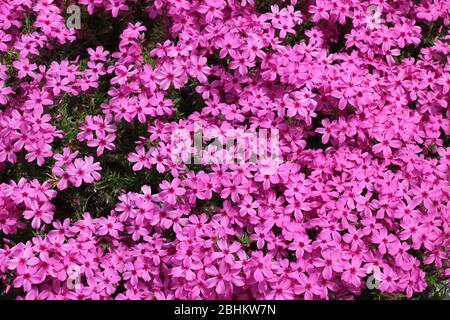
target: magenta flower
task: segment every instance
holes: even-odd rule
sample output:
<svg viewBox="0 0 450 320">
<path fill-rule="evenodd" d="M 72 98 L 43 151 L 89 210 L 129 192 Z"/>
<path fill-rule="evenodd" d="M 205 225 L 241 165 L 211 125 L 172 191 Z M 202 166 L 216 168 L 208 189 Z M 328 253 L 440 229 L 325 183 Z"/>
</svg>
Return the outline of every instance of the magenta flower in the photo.
<svg viewBox="0 0 450 320">
<path fill-rule="evenodd" d="M 252 0 L 170 1 L 80 0 L 75 3 L 109 29 L 100 30 L 82 19 L 82 30 L 68 27 L 65 1 L 33 1 L 13 0 L 0 3 L 0 168 L 3 179 L 0 185 L 0 296 L 22 299 L 80 299 L 101 300 L 124 299 L 243 299 L 354 299 L 362 296 L 422 298 L 450 277 L 448 261 L 450 196 L 450 152 L 448 10 L 446 1 L 385 1 L 370 5 L 361 1 L 275 1 L 266 6 Z"/>
<path fill-rule="evenodd" d="M 161 68 L 157 70 L 157 75 L 156 77 L 162 90 L 167 90 L 171 84 L 173 84 L 175 88 L 180 88 L 184 83 L 184 81 L 182 77 L 184 74 L 183 70 L 180 68 L 174 67 L 170 64 L 164 64 Z"/>
<path fill-rule="evenodd" d="M 113 217 L 111 216 L 107 218 L 100 218 L 99 221 L 99 227 L 97 233 L 100 235 L 104 235 L 108 234 L 112 236 L 114 238 L 118 238 L 119 236 L 119 231 L 123 231 L 123 227 L 122 223 L 115 221 L 117 220 Z"/>
<path fill-rule="evenodd" d="M 45 275 L 42 269 L 36 269 L 32 267 L 30 268 L 25 267 L 23 271 L 14 279 L 13 284 L 14 287 L 17 288 L 23 287 L 23 288 L 25 292 L 29 292 L 31 290 L 31 286 L 34 285 L 38 284 L 43 282 L 45 278 Z"/>
<path fill-rule="evenodd" d="M 13 65 L 18 71 L 18 78 L 23 78 L 26 76 L 34 77 L 35 73 L 33 71 L 37 69 L 37 65 L 33 63 L 34 64 L 30 64 L 29 60 L 25 58 L 21 61 L 15 61 L 14 60 Z"/>
<path fill-rule="evenodd" d="M 305 300 L 311 300 L 318 296 L 322 294 L 322 291 L 319 285 L 318 279 L 318 275 L 319 274 L 315 273 L 308 276 L 304 274 L 303 274 L 299 276 L 299 284 L 294 287 L 294 293 L 297 295 L 303 294 Z"/>
<path fill-rule="evenodd" d="M 395 236 L 391 235 L 393 234 L 388 234 L 387 230 L 386 229 L 382 229 L 379 231 L 374 231 L 372 235 L 372 239 L 373 243 L 378 244 L 379 251 L 383 254 L 387 252 L 389 246 L 391 246 L 396 240 Z"/>
<path fill-rule="evenodd" d="M 388 158 L 392 155 L 392 151 L 391 148 L 397 148 L 401 147 L 401 143 L 399 140 L 393 139 L 394 135 L 394 131 L 387 131 L 383 136 L 379 135 L 375 136 L 378 141 L 380 141 L 380 143 L 374 145 L 372 149 L 372 150 L 377 153 L 381 153 L 385 156 L 384 157 Z"/>
<path fill-rule="evenodd" d="M 166 198 L 168 203 L 173 205 L 176 204 L 177 198 L 177 196 L 181 196 L 185 194 L 186 190 L 182 187 L 179 187 L 181 181 L 177 178 L 171 181 L 173 182 L 163 181 L 160 186 L 161 191 L 160 196 Z"/>
<path fill-rule="evenodd" d="M 29 220 L 32 219 L 32 223 L 31 224 L 34 229 L 39 229 L 41 225 L 41 221 L 47 224 L 51 223 L 53 219 L 53 206 L 49 203 L 44 203 L 39 205 L 37 201 L 31 201 L 29 209 L 23 212 L 24 218 Z"/>
</svg>

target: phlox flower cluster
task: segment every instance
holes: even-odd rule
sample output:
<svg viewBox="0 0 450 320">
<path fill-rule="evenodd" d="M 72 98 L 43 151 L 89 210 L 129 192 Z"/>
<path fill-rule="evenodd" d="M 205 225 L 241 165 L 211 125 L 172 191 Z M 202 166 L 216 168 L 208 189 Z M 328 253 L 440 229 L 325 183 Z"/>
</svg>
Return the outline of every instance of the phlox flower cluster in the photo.
<svg viewBox="0 0 450 320">
<path fill-rule="evenodd" d="M 74 55 L 60 56 L 58 49 L 69 45 L 75 49 L 86 34 L 65 25 L 65 0 L 14 0 L 0 2 L 0 169 L 9 177 L 0 183 L 0 293 L 22 299 L 353 299 L 369 291 L 412 297 L 428 288 L 426 273 L 438 274 L 442 282 L 449 278 L 450 212 L 450 131 L 449 2 L 437 0 L 363 1 L 154 0 L 142 1 L 110 0 L 75 0 L 87 15 L 106 15 L 122 27 L 116 46 L 100 42 Z M 249 161 L 251 154 L 245 153 L 235 161 L 224 161 L 219 150 L 203 141 L 203 150 L 182 144 L 184 154 L 201 153 L 203 162 L 196 164 L 174 158 L 172 153 L 182 145 L 171 134 L 179 129 L 194 135 L 198 125 L 215 131 L 206 138 L 225 142 L 249 130 L 277 130 L 279 138 L 276 170 L 266 170 L 271 163 Z M 120 192 L 113 209 L 96 216 L 91 212 L 56 214 L 58 206 L 79 191 L 102 182 L 102 166 L 114 156 L 122 157 L 131 172 L 154 174 L 154 181 Z M 71 145 L 60 145 L 64 137 L 62 104 L 74 109 L 76 101 L 100 92 L 107 97 L 82 117 Z M 133 149 L 121 154 L 122 124 L 145 128 L 145 134 L 135 137 Z M 179 111 L 185 95 L 198 99 L 190 111 Z M 46 172 L 48 179 L 40 181 L 26 167 Z M 155 25 L 165 34 L 152 44 Z M 15 167 L 25 170 L 21 176 L 8 175 Z M 377 283 L 376 289 L 367 287 L 369 277 Z M 145 19 L 132 18 L 137 9 Z"/>
</svg>

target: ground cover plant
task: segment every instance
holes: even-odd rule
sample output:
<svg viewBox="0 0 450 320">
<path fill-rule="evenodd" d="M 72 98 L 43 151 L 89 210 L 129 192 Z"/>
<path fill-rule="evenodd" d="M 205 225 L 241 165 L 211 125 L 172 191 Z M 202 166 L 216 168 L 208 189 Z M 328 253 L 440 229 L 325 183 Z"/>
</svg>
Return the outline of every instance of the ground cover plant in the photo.
<svg viewBox="0 0 450 320">
<path fill-rule="evenodd" d="M 352 0 L 270 1 L 246 0 L 0 0 L 0 297 L 6 299 L 440 299 L 448 297 L 450 226 L 450 131 L 449 2 L 437 0 L 363 1 Z M 264 131 L 271 138 L 250 140 Z"/>
</svg>

